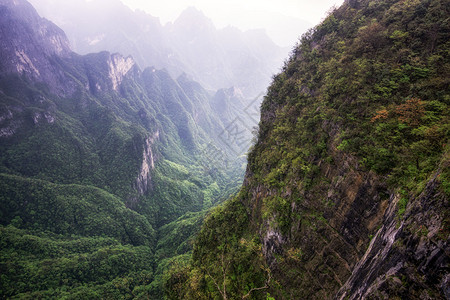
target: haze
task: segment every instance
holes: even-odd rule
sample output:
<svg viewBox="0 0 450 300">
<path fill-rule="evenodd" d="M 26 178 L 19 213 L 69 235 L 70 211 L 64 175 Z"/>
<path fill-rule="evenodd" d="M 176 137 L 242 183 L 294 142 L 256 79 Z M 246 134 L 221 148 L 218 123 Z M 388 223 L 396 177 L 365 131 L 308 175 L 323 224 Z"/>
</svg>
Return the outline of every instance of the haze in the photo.
<svg viewBox="0 0 450 300">
<path fill-rule="evenodd" d="M 280 0 L 276 1 L 270 0 L 167 0 L 163 1 L 147 0 L 122 0 L 122 2 L 131 8 L 143 10 L 152 15 L 159 18 L 163 24 L 175 20 L 183 10 L 190 6 L 193 6 L 203 11 L 205 15 L 212 19 L 215 24 L 218 28 L 225 27 L 231 25 L 244 30 L 259 28 L 265 28 L 272 39 L 281 46 L 285 46 L 292 47 L 304 31 L 317 24 L 324 18 L 331 7 L 341 5 L 344 0 L 317 0 L 313 2 L 304 0 Z"/>
<path fill-rule="evenodd" d="M 124 0 L 30 0 L 41 15 L 54 22 L 63 29 L 69 38 L 73 50 L 80 54 L 94 53 L 104 51 L 120 53 L 126 56 L 131 55 L 141 68 L 151 67 L 168 70 L 172 77 L 176 78 L 185 72 L 208 89 L 217 90 L 222 88 L 237 87 L 249 98 L 264 92 L 271 80 L 272 75 L 277 73 L 302 34 L 322 20 L 330 9 L 344 0 L 320 0 L 311 5 L 305 1 L 283 0 L 276 1 L 234 0 L 168 0 L 164 1 Z"/>
</svg>

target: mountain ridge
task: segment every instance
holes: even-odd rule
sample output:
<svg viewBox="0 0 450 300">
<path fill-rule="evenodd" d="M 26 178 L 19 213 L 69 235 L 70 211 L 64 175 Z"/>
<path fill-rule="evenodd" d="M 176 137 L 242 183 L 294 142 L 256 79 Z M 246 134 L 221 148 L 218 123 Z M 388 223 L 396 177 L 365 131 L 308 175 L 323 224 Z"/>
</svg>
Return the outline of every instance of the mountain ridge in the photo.
<svg viewBox="0 0 450 300">
<path fill-rule="evenodd" d="M 122 7 L 120 11 L 100 4 L 95 1 L 87 3 L 83 1 L 74 1 L 62 4 L 46 5 L 44 1 L 34 2 L 37 7 L 41 7 L 42 12 L 47 18 L 55 21 L 65 30 L 76 50 L 82 54 L 104 51 L 117 52 L 133 56 L 142 68 L 154 66 L 158 69 L 167 69 L 174 78 L 185 72 L 208 89 L 215 90 L 235 86 L 243 91 L 246 97 L 252 98 L 263 92 L 269 83 L 272 75 L 278 71 L 289 49 L 276 46 L 267 35 L 260 32 L 256 34 L 251 31 L 243 32 L 239 30 L 217 29 L 209 18 L 196 9 L 192 8 L 195 16 L 188 13 L 189 9 L 180 15 L 174 22 L 163 25 L 155 18 L 146 13 L 131 10 L 119 1 L 115 1 L 116 5 Z M 89 22 L 79 23 L 79 15 L 84 15 Z M 180 26 L 181 19 L 185 25 Z M 120 22 L 115 21 L 120 18 Z"/>
</svg>

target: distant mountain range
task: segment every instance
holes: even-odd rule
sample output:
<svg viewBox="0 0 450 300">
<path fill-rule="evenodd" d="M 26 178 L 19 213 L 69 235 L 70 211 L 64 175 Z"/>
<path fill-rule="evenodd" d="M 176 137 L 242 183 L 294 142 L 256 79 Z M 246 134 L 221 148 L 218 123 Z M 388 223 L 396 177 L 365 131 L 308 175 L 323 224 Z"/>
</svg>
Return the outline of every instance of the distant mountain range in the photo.
<svg viewBox="0 0 450 300">
<path fill-rule="evenodd" d="M 132 56 L 141 68 L 154 67 L 158 69 L 167 69 L 172 76 L 176 77 L 185 72 L 208 89 L 216 90 L 233 86 L 240 89 L 246 97 L 253 97 L 265 91 L 273 75 L 279 71 L 290 49 L 277 46 L 268 36 L 264 30 L 253 30 L 244 32 L 232 27 L 217 30 L 213 23 L 200 11 L 192 7 L 185 10 L 176 21 L 163 26 L 158 19 L 141 11 L 133 11 L 117 0 L 96 0 L 87 2 L 78 0 L 59 1 L 43 0 L 33 0 L 32 2 L 44 16 L 59 25 L 66 33 L 75 51 L 81 54 L 104 51 L 116 52 Z"/>
</svg>

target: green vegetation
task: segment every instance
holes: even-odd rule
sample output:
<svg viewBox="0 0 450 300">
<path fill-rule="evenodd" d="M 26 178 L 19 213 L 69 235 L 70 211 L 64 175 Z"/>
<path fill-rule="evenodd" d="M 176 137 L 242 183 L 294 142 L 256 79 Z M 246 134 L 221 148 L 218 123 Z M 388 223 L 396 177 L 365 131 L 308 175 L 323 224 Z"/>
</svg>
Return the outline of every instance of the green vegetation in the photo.
<svg viewBox="0 0 450 300">
<path fill-rule="evenodd" d="M 55 57 L 49 62 L 54 69 L 65 75 L 75 91 L 70 97 L 50 92 L 52 83 L 36 83 L 25 76 L 5 75 L 0 77 L 0 184 L 1 268 L 0 297 L 85 299 L 90 298 L 162 298 L 163 275 L 174 261 L 180 260 L 192 251 L 192 238 L 199 230 L 207 210 L 216 205 L 237 191 L 244 172 L 242 159 L 238 159 L 227 168 L 220 167 L 221 161 L 208 161 L 208 167 L 215 172 L 205 171 L 205 156 L 202 151 L 207 144 L 220 148 L 219 135 L 225 126 L 209 106 L 211 95 L 197 84 L 187 80 L 183 83 L 195 97 L 189 97 L 187 91 L 164 71 L 138 71 L 136 66 L 124 79 L 118 90 L 113 90 L 109 77 L 108 52 L 64 59 Z"/>
<path fill-rule="evenodd" d="M 209 299 L 213 298 L 236 299 L 251 297 L 262 294 L 270 280 L 270 271 L 265 269 L 262 256 L 260 252 L 259 239 L 255 236 L 243 235 L 249 225 L 247 214 L 244 207 L 238 198 L 227 202 L 226 205 L 217 207 L 207 218 L 197 238 L 193 254 L 193 263 L 186 262 L 173 264 L 169 272 L 166 276 L 165 289 L 167 299 L 180 299 L 180 297 L 188 299 Z"/>
<path fill-rule="evenodd" d="M 18 229 L 10 225 L 6 227 L 0 227 L 0 243 L 2 250 L 0 255 L 1 279 L 1 285 L 0 289 L 2 296 L 27 299 L 46 298 L 65 298 L 69 299 L 90 298 L 129 298 L 133 297 L 145 299 L 152 293 L 149 286 L 153 278 L 153 273 L 148 266 L 152 266 L 152 249 L 148 246 L 140 246 L 124 245 L 115 239 L 97 236 L 93 237 L 85 237 L 74 235 L 69 236 L 56 234 L 49 231 L 33 231 Z"/>
<path fill-rule="evenodd" d="M 378 223 L 370 231 L 363 225 L 366 211 L 358 211 L 361 215 L 339 216 L 344 206 L 341 201 L 346 197 L 367 202 L 365 207 L 381 207 L 390 192 L 405 191 L 398 206 L 399 219 L 403 216 L 409 201 L 420 193 L 433 174 L 440 172 L 439 183 L 448 197 L 448 142 L 450 135 L 450 110 L 449 11 L 448 0 L 392 1 L 349 1 L 332 12 L 324 22 L 304 35 L 280 74 L 275 77 L 262 106 L 262 119 L 260 123 L 258 141 L 249 154 L 246 183 L 239 195 L 208 216 L 195 243 L 192 261 L 172 270 L 166 286 L 166 295 L 172 299 L 181 294 L 184 299 L 223 298 L 240 298 L 253 287 L 264 287 L 270 278 L 269 264 L 273 278 L 266 287 L 251 295 L 252 299 L 264 299 L 270 295 L 283 299 L 331 298 L 350 274 L 341 260 L 351 261 L 364 253 Z M 336 191 L 337 182 L 346 182 L 348 176 L 357 181 L 359 174 L 384 182 L 374 193 L 368 183 L 357 191 Z M 261 241 L 270 232 L 285 240 L 281 243 Z M 242 257 L 247 257 L 246 268 L 252 271 L 250 275 L 239 268 Z M 352 232 L 352 217 L 361 232 Z M 263 260 L 261 246 L 266 252 Z"/>
<path fill-rule="evenodd" d="M 21 228 L 33 230 L 49 231 L 63 235 L 102 236 L 115 238 L 125 244 L 153 246 L 155 242 L 155 232 L 147 219 L 135 212 L 125 207 L 124 203 L 118 198 L 102 190 L 91 187 L 75 185 L 59 185 L 32 179 L 25 179 L 20 177 L 7 175 L 0 175 L 0 187 L 2 191 L 0 198 L 2 210 L 0 217 L 0 224 L 8 224 L 13 223 Z"/>
</svg>

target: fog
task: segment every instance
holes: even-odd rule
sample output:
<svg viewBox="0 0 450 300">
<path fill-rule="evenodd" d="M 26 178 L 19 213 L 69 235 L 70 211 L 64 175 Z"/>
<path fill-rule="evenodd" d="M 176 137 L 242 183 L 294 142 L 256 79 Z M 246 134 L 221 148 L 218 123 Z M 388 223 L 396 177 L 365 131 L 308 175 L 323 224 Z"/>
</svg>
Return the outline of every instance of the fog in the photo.
<svg viewBox="0 0 450 300">
<path fill-rule="evenodd" d="M 298 0 L 280 0 L 276 1 L 270 0 L 176 0 L 158 1 L 136 0 L 123 0 L 122 2 L 131 8 L 144 10 L 149 13 L 160 18 L 163 23 L 173 21 L 187 6 L 193 6 L 203 11 L 219 28 L 231 25 L 244 30 L 259 28 L 265 28 L 272 39 L 281 46 L 292 46 L 297 40 L 299 35 L 307 29 L 319 23 L 329 9 L 333 6 L 342 4 L 343 0 L 318 0 L 314 1 Z"/>
<path fill-rule="evenodd" d="M 107 51 L 133 57 L 141 68 L 151 67 L 167 70 L 174 79 L 185 73 L 208 89 L 215 90 L 223 88 L 237 87 L 249 98 L 264 92 L 274 74 L 278 73 L 289 53 L 303 33 L 321 20 L 335 3 L 342 0 L 322 0 L 314 2 L 313 6 L 304 1 L 282 0 L 276 1 L 200 0 L 176 0 L 154 1 L 132 0 L 29 0 L 35 7 L 40 15 L 54 22 L 65 31 L 75 52 L 84 54 Z"/>
<path fill-rule="evenodd" d="M 341 5 L 344 0 L 319 0 L 313 1 L 299 0 L 199 0 L 121 0 L 124 4 L 133 9 L 141 10 L 155 17 L 159 18 L 162 25 L 173 21 L 187 8 L 192 6 L 202 11 L 219 29 L 230 25 L 243 30 L 264 28 L 275 43 L 284 47 L 292 47 L 297 41 L 299 36 L 309 28 L 319 23 L 326 15 L 330 8 Z M 45 11 L 51 10 L 47 5 L 59 6 L 65 2 L 68 7 L 77 2 L 91 1 L 93 0 L 29 0 L 45 17 Z M 114 1 L 100 0 L 107 10 L 110 2 L 114 5 Z M 73 8 L 76 14 L 76 4 Z M 81 20 L 84 15 L 80 15 Z"/>
</svg>

